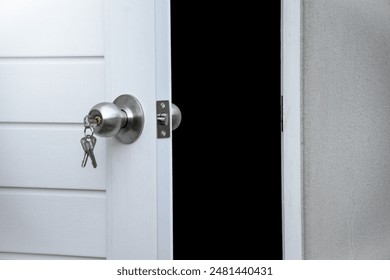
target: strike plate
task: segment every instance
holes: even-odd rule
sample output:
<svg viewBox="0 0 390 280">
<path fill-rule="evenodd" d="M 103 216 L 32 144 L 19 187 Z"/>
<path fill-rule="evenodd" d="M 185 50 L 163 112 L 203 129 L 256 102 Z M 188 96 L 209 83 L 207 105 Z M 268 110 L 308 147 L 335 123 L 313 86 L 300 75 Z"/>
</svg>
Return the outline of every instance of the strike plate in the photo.
<svg viewBox="0 0 390 280">
<path fill-rule="evenodd" d="M 156 102 L 157 116 L 157 138 L 169 138 L 170 136 L 171 131 L 170 126 L 171 126 L 170 121 L 170 105 L 168 100 L 164 100 L 162 101 L 158 101 Z"/>
</svg>

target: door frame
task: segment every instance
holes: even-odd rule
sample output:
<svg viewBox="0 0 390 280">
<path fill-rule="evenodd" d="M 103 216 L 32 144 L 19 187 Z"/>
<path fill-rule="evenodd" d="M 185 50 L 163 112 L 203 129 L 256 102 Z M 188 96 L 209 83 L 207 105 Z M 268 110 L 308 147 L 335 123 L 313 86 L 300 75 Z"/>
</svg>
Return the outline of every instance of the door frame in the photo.
<svg viewBox="0 0 390 280">
<path fill-rule="evenodd" d="M 302 177 L 303 171 L 302 158 L 302 121 L 301 116 L 302 100 L 301 91 L 302 87 L 301 82 L 302 73 L 301 62 L 301 0 L 282 0 L 282 14 L 281 18 L 282 22 L 281 38 L 282 46 L 282 71 L 281 80 L 283 103 L 283 129 L 281 142 L 282 144 L 282 186 L 283 254 L 283 259 L 304 259 L 303 240 Z"/>
</svg>

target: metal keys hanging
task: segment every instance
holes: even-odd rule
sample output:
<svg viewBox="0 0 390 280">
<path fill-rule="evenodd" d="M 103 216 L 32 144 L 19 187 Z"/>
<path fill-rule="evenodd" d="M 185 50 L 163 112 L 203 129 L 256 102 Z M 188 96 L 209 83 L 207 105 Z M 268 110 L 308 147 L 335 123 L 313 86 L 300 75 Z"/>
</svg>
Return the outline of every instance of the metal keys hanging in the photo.
<svg viewBox="0 0 390 280">
<path fill-rule="evenodd" d="M 96 137 L 93 136 L 94 132 L 94 126 L 99 125 L 97 124 L 101 121 L 97 119 L 96 118 L 96 123 L 91 123 L 89 117 L 91 116 L 86 116 L 84 120 L 84 137 L 82 137 L 80 141 L 82 147 L 84 151 L 84 156 L 82 162 L 81 167 L 85 167 L 89 158 L 90 158 L 93 166 L 96 169 L 97 165 L 96 159 L 94 153 L 94 148 L 96 144 L 97 140 Z M 89 130 L 90 134 L 86 132 Z"/>
<path fill-rule="evenodd" d="M 96 168 L 97 166 L 96 158 L 95 158 L 93 150 L 95 146 L 97 140 L 96 139 L 92 134 L 90 135 L 88 134 L 81 138 L 81 144 L 83 149 L 85 153 L 84 154 L 83 160 L 81 166 L 84 167 L 85 167 L 88 160 L 90 158 L 92 162 L 93 167 Z"/>
</svg>

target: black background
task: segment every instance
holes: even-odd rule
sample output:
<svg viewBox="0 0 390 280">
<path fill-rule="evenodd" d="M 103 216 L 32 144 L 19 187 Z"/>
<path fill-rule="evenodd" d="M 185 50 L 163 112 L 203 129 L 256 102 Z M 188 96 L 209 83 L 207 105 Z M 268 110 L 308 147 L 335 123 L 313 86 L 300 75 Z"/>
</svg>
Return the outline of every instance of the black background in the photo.
<svg viewBox="0 0 390 280">
<path fill-rule="evenodd" d="M 174 259 L 282 259 L 282 254 L 280 120 L 280 2 L 276 1 L 239 4 L 235 1 L 216 1 L 211 6 L 209 1 L 171 0 L 172 74 L 173 103 L 178 105 L 183 115 L 182 125 L 173 133 L 174 189 Z"/>
</svg>

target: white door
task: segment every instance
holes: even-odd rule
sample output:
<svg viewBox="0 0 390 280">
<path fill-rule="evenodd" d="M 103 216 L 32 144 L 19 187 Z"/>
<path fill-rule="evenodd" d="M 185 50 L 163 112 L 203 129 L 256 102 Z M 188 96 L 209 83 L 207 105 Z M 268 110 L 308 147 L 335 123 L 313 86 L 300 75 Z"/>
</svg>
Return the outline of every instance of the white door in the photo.
<svg viewBox="0 0 390 280">
<path fill-rule="evenodd" d="M 111 259 L 172 259 L 171 179 L 171 139 L 156 139 L 156 100 L 170 100 L 170 71 L 169 0 L 0 0 L 0 259 L 106 258 Z M 126 145 L 113 138 L 97 138 L 95 153 L 98 165 L 95 170 L 89 161 L 86 168 L 80 167 L 83 154 L 79 139 L 83 136 L 83 118 L 95 104 L 105 101 L 111 102 L 118 96 L 125 93 L 135 96 L 141 104 L 145 115 L 143 132 L 135 143 Z"/>
</svg>

